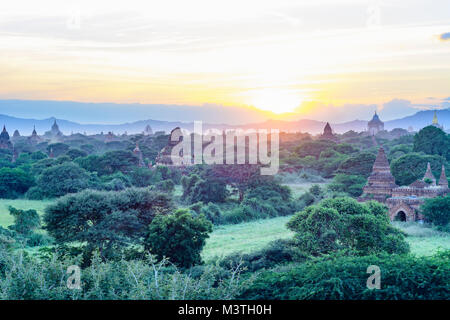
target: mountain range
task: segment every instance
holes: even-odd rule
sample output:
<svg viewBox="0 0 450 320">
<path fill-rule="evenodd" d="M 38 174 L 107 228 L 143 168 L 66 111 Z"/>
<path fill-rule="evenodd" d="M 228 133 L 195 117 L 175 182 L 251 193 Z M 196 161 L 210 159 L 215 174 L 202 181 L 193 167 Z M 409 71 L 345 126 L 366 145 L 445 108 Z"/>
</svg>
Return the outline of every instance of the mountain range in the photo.
<svg viewBox="0 0 450 320">
<path fill-rule="evenodd" d="M 193 122 L 168 121 L 152 120 L 151 119 L 115 124 L 84 124 L 63 119 L 57 119 L 53 117 L 44 119 L 29 119 L 21 118 L 0 114 L 0 125 L 5 125 L 11 135 L 17 128 L 21 135 L 30 135 L 35 125 L 38 134 L 42 134 L 50 129 L 55 120 L 64 134 L 77 133 L 82 133 L 93 134 L 103 132 L 126 133 L 141 133 L 149 124 L 154 132 L 159 131 L 170 132 L 173 128 L 178 127 L 193 130 Z M 222 130 L 223 129 L 241 128 L 246 129 L 279 129 L 280 131 L 299 132 L 308 132 L 312 134 L 317 134 L 322 132 L 326 122 L 306 119 L 292 121 L 276 120 L 270 120 L 242 125 L 234 125 L 203 123 L 203 129 L 214 128 Z M 390 130 L 397 128 L 408 129 L 412 127 L 415 132 L 432 123 L 434 111 L 430 110 L 420 111 L 410 116 L 385 122 L 385 129 Z M 367 121 L 361 120 L 354 120 L 349 122 L 337 123 L 329 122 L 335 133 L 343 133 L 351 130 L 359 132 L 367 129 Z M 438 122 L 446 128 L 450 128 L 450 109 L 437 110 Z"/>
</svg>

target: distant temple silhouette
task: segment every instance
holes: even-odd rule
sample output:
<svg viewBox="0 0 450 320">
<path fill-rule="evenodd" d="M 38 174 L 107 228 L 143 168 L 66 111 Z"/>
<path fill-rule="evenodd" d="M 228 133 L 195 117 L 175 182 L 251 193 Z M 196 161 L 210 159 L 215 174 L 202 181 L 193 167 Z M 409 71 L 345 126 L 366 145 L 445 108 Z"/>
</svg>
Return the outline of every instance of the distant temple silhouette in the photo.
<svg viewBox="0 0 450 320">
<path fill-rule="evenodd" d="M 5 125 L 4 124 L 3 129 L 0 135 L 0 149 L 2 149 L 13 150 L 13 146 L 10 140 L 10 138 L 9 134 L 6 129 Z"/>
<path fill-rule="evenodd" d="M 440 129 L 444 130 L 444 127 L 438 123 L 437 113 L 435 109 L 433 118 L 432 123 L 431 125 Z"/>
<path fill-rule="evenodd" d="M 371 135 L 375 135 L 379 132 L 383 130 L 384 130 L 384 124 L 380 119 L 375 110 L 375 113 L 373 117 L 368 123 L 368 131 Z"/>
<path fill-rule="evenodd" d="M 327 140 L 336 141 L 337 139 L 337 138 L 333 133 L 332 129 L 329 123 L 327 122 L 324 128 L 323 134 L 320 137 L 320 139 Z"/>
</svg>

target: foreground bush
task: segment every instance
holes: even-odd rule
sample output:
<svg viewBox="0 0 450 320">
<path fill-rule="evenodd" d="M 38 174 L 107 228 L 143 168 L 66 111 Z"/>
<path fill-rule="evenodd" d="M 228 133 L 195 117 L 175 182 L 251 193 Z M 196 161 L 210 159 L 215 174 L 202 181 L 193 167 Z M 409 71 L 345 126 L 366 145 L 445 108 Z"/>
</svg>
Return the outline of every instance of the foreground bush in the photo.
<svg viewBox="0 0 450 320">
<path fill-rule="evenodd" d="M 310 206 L 295 215 L 287 224 L 288 228 L 296 233 L 295 239 L 300 249 L 306 253 L 313 255 L 326 254 L 343 249 L 351 250 L 360 255 L 367 255 L 382 252 L 397 254 L 407 253 L 409 249 L 402 232 L 391 225 L 386 213 L 387 208 L 380 204 L 373 202 L 362 204 L 351 198 L 345 198 L 325 199 L 317 205 Z"/>
<path fill-rule="evenodd" d="M 432 257 L 424 257 L 418 258 L 411 256 L 396 255 L 370 256 L 360 257 L 338 256 L 318 259 L 302 264 L 283 267 L 261 273 L 257 279 L 239 298 L 248 299 L 342 299 L 346 300 L 377 299 L 407 300 L 416 299 L 450 299 L 450 250 Z M 366 269 L 371 265 L 379 266 L 381 270 L 381 288 L 371 290 L 367 288 L 367 280 L 369 276 Z"/>
<path fill-rule="evenodd" d="M 157 263 L 151 255 L 142 261 L 129 261 L 121 260 L 114 262 L 102 262 L 98 255 L 94 255 L 89 267 L 81 270 L 81 289 L 68 289 L 67 284 L 68 277 L 67 270 L 69 266 L 78 264 L 77 259 L 63 260 L 55 255 L 51 255 L 37 259 L 30 257 L 19 251 L 14 253 L 0 248 L 0 300 L 32 300 L 36 299 L 45 300 L 71 300 L 75 299 L 108 300 L 145 299 L 151 300 L 175 299 L 233 299 L 242 292 L 245 284 L 240 278 L 241 269 L 237 267 L 230 270 L 225 270 L 216 266 L 196 267 L 184 273 L 169 265 L 166 260 Z"/>
<path fill-rule="evenodd" d="M 426 199 L 424 204 L 421 206 L 421 210 L 424 216 L 435 225 L 443 227 L 450 223 L 450 195 L 443 197 L 439 197 L 430 199 Z"/>
<path fill-rule="evenodd" d="M 148 226 L 155 216 L 171 213 L 173 207 L 172 200 L 169 195 L 147 189 L 130 188 L 119 192 L 111 192 L 87 190 L 79 193 L 62 197 L 56 202 L 48 206 L 44 215 L 45 227 L 58 244 L 69 244 L 75 242 L 83 243 L 87 251 L 91 252 L 95 249 L 99 249 L 103 258 L 110 258 L 114 255 L 120 255 L 120 249 L 133 244 L 141 244 L 148 231 Z"/>
<path fill-rule="evenodd" d="M 200 254 L 205 244 L 206 239 L 209 237 L 208 233 L 212 232 L 212 224 L 201 215 L 197 217 L 193 217 L 187 209 L 180 209 L 169 215 L 159 215 L 155 217 L 149 227 L 149 231 L 145 243 L 146 247 L 160 259 L 164 257 L 169 257 L 170 261 L 181 267 L 189 267 L 196 264 L 201 264 L 201 258 Z"/>
</svg>

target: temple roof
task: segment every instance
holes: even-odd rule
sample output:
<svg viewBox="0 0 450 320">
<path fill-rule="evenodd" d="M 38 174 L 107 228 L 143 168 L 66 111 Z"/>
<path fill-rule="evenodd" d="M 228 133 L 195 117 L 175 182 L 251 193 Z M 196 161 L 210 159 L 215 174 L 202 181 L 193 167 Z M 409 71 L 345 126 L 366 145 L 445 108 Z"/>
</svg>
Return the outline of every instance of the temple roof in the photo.
<svg viewBox="0 0 450 320">
<path fill-rule="evenodd" d="M 379 118 L 379 117 L 376 112 L 375 110 L 375 113 L 372 119 L 368 123 L 368 125 L 380 125 L 384 124 Z"/>
<path fill-rule="evenodd" d="M 420 188 L 424 188 L 428 186 L 424 181 L 420 180 L 417 180 L 415 181 L 409 185 L 409 187 Z"/>
<path fill-rule="evenodd" d="M 0 135 L 0 140 L 2 140 L 9 141 L 10 137 L 7 131 L 6 132 L 6 128 L 4 124 L 3 129 Z"/>
<path fill-rule="evenodd" d="M 448 180 L 446 176 L 445 169 L 444 165 L 442 165 L 441 173 L 439 181 L 439 186 L 446 187 L 448 187 Z"/>
<path fill-rule="evenodd" d="M 425 174 L 422 180 L 425 181 L 426 179 L 430 179 L 432 181 L 432 185 L 436 185 L 436 180 L 431 170 L 431 167 L 429 161 L 427 164 L 427 169 Z"/>
<path fill-rule="evenodd" d="M 382 169 L 386 170 L 387 169 L 390 173 L 390 166 L 383 147 L 380 147 L 375 161 L 373 166 L 373 170 L 378 169 Z"/>
<path fill-rule="evenodd" d="M 324 134 L 328 133 L 332 133 L 332 130 L 330 124 L 327 122 L 324 128 Z"/>
</svg>

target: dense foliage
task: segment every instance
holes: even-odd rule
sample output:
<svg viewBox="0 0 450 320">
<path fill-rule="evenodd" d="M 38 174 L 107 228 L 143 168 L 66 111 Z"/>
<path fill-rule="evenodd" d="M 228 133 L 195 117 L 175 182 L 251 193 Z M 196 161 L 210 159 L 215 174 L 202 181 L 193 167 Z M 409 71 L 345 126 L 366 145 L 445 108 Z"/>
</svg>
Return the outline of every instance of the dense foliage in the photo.
<svg viewBox="0 0 450 320">
<path fill-rule="evenodd" d="M 88 253 L 99 248 L 101 257 L 112 257 L 120 254 L 122 248 L 132 244 L 141 243 L 142 238 L 147 234 L 148 226 L 157 215 L 169 214 L 172 210 L 173 206 L 171 198 L 165 194 L 145 189 L 130 188 L 119 192 L 109 192 L 88 190 L 72 195 L 68 195 L 47 207 L 44 219 L 46 225 L 45 228 L 58 244 L 69 244 L 75 242 L 83 243 Z"/>
<path fill-rule="evenodd" d="M 289 229 L 296 233 L 295 240 L 300 249 L 306 253 L 313 255 L 325 254 L 344 249 L 351 250 L 360 255 L 365 255 L 382 252 L 395 253 L 405 253 L 409 251 L 409 246 L 405 241 L 402 233 L 391 225 L 386 213 L 387 209 L 378 204 L 373 203 L 367 204 L 362 204 L 351 198 L 324 199 L 317 205 L 310 206 L 295 215 L 288 224 Z"/>
<path fill-rule="evenodd" d="M 181 267 L 190 267 L 197 264 L 201 264 L 201 258 L 200 254 L 205 244 L 205 240 L 209 237 L 208 233 L 212 232 L 212 224 L 202 216 L 193 217 L 189 211 L 185 209 L 180 209 L 169 215 L 159 215 L 154 218 L 149 227 L 148 235 L 145 241 L 146 248 L 160 259 L 167 257 L 173 263 Z"/>
<path fill-rule="evenodd" d="M 434 224 L 443 227 L 450 223 L 450 195 L 446 195 L 448 196 L 434 198 L 430 199 L 426 199 L 424 204 L 422 205 L 421 210 L 422 214 L 430 221 Z"/>
<path fill-rule="evenodd" d="M 240 297 L 244 299 L 333 299 L 352 300 L 375 299 L 409 300 L 422 299 L 448 299 L 448 293 L 450 289 L 450 254 L 448 251 L 436 256 L 416 258 L 408 255 L 383 255 L 379 256 L 371 255 L 362 257 L 339 255 L 317 259 L 301 264 L 296 264 L 267 271 L 261 274 Z M 377 265 L 381 271 L 381 288 L 376 290 L 368 289 L 366 285 L 369 275 L 366 270 L 372 265 Z"/>
</svg>

